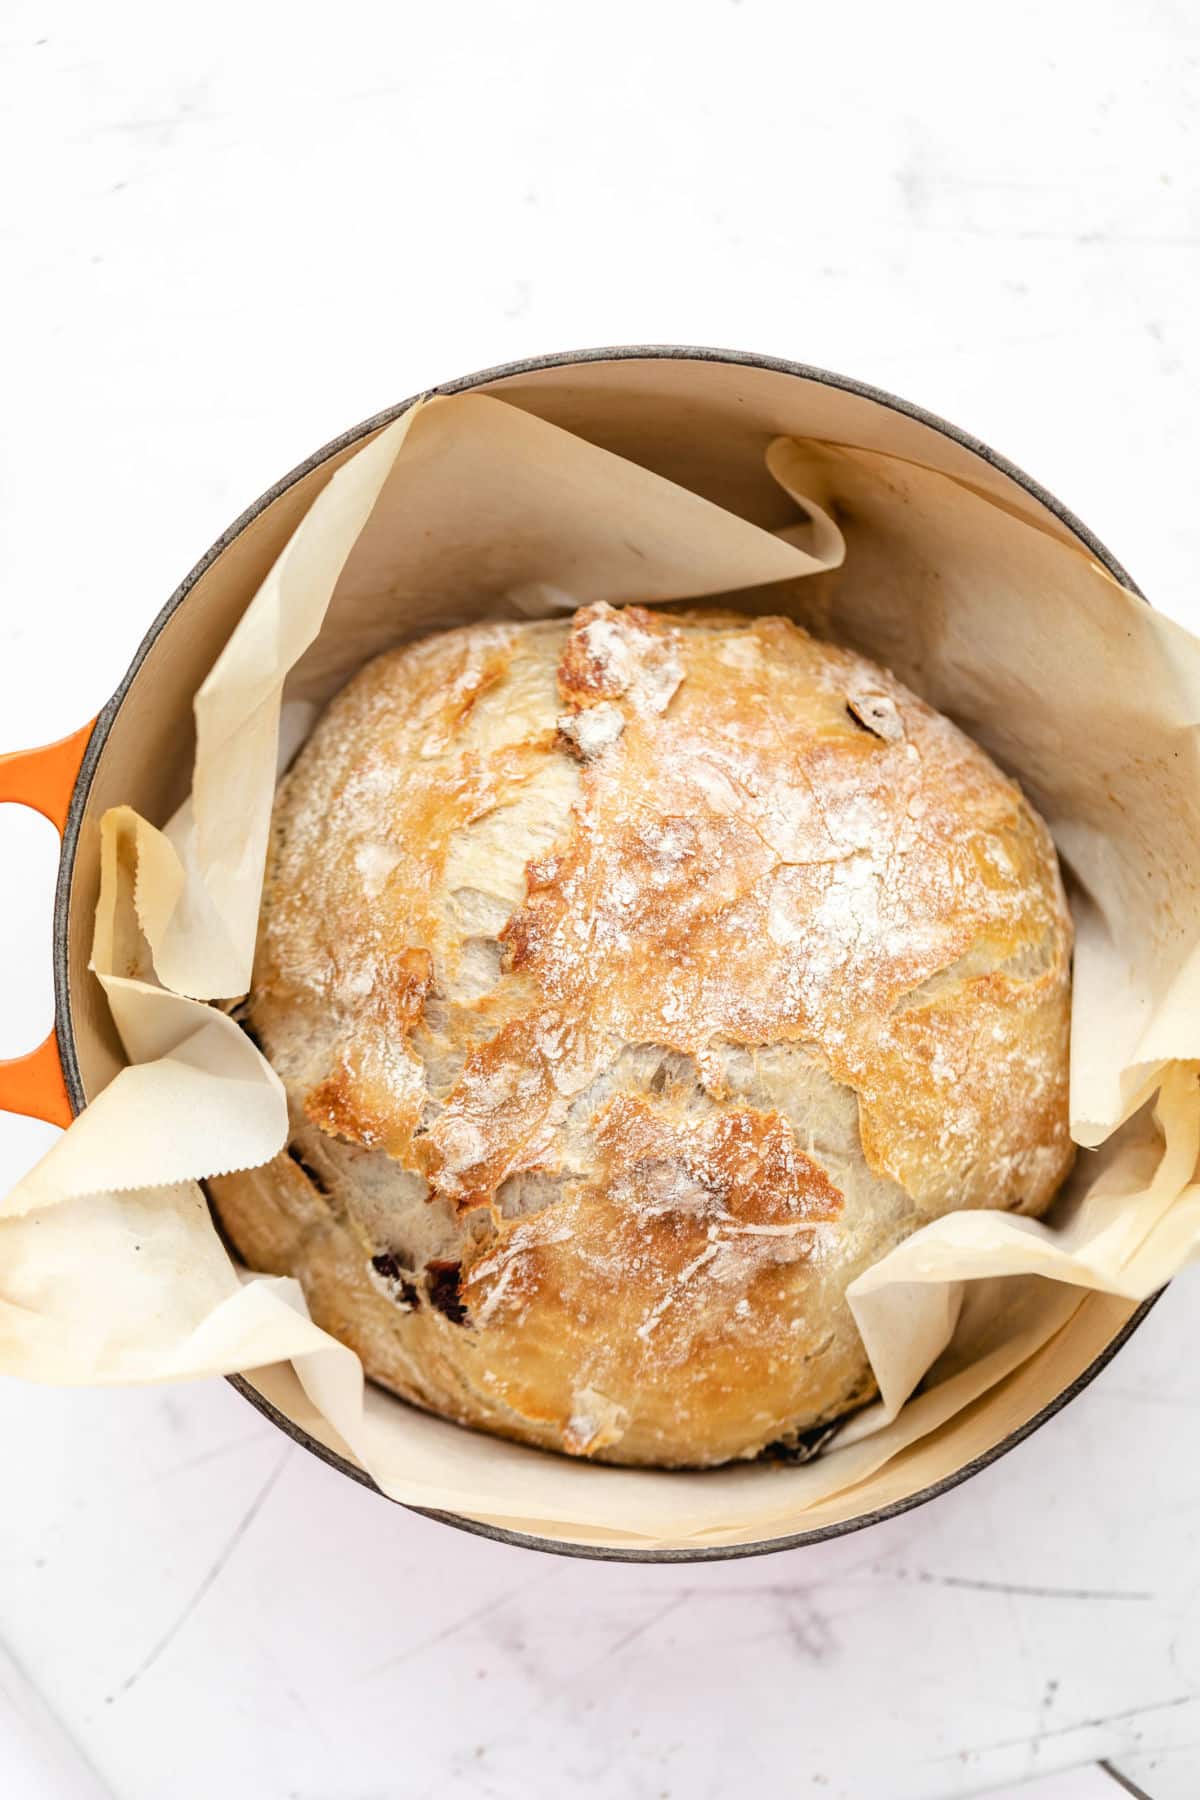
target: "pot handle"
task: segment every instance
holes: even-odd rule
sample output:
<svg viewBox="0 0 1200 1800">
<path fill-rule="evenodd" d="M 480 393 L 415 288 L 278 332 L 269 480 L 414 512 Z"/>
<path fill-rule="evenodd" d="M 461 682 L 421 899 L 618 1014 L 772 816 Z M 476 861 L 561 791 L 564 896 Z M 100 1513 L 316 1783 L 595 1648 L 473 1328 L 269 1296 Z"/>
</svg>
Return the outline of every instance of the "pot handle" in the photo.
<svg viewBox="0 0 1200 1800">
<path fill-rule="evenodd" d="M 77 732 L 54 743 L 29 751 L 0 754 L 0 801 L 24 804 L 47 818 L 61 836 L 82 761 L 95 724 L 94 719 Z M 67 1091 L 54 1028 L 43 1043 L 25 1056 L 0 1061 L 0 1110 L 18 1113 L 65 1127 L 70 1123 L 74 1113 Z"/>
</svg>

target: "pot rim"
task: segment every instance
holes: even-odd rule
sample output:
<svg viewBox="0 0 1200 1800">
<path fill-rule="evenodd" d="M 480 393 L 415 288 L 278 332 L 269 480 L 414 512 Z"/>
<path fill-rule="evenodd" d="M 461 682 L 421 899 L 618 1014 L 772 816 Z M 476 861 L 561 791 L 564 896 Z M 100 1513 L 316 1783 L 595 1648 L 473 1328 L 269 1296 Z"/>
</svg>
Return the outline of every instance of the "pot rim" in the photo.
<svg viewBox="0 0 1200 1800">
<path fill-rule="evenodd" d="M 1144 599 L 1140 589 L 1105 545 L 1066 506 L 1019 467 L 975 437 L 930 412 L 870 384 L 809 365 L 761 354 L 708 347 L 653 344 L 600 347 L 525 358 L 456 378 L 392 405 L 344 432 L 297 465 L 257 499 L 225 531 L 191 569 L 149 626 L 115 692 L 98 716 L 76 779 L 63 835 L 53 915 L 53 964 L 56 1036 L 69 1098 L 76 1114 L 87 1104 L 75 1047 L 69 975 L 68 938 L 71 887 L 80 832 L 93 776 L 113 725 L 136 674 L 166 624 L 212 564 L 271 503 L 330 458 L 396 419 L 420 398 L 464 392 L 513 376 L 590 363 L 648 360 L 710 362 L 766 369 L 853 394 L 921 423 L 968 450 L 1013 481 L 1049 510 L 1123 586 Z M 906 1513 L 953 1489 L 1015 1448 L 1083 1391 L 1124 1345 L 1160 1297 L 1161 1291 L 1147 1299 L 1081 1374 L 1019 1428 L 950 1475 L 898 1501 L 835 1524 L 738 1545 L 658 1549 L 589 1545 L 515 1531 L 447 1512 L 412 1506 L 405 1509 L 459 1530 L 516 1547 L 587 1560 L 638 1563 L 699 1563 L 766 1555 L 842 1537 Z M 382 1493 L 366 1472 L 322 1444 L 275 1407 L 240 1374 L 225 1379 L 262 1414 L 313 1455 L 375 1493 Z"/>
</svg>

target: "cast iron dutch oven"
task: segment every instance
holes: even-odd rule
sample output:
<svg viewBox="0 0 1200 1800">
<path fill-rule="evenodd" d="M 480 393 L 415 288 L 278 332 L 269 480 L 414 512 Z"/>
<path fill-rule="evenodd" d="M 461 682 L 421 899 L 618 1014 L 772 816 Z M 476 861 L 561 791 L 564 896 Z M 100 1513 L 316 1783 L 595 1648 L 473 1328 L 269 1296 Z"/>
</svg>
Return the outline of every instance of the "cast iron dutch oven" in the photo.
<svg viewBox="0 0 1200 1800">
<path fill-rule="evenodd" d="M 48 1039 L 29 1055 L 0 1064 L 0 1108 L 66 1126 L 121 1063 L 101 993 L 86 968 L 98 879 L 97 820 L 108 805 L 127 801 L 151 819 L 165 819 L 186 791 L 191 766 L 191 698 L 231 629 L 314 496 L 348 455 L 412 403 L 405 400 L 351 430 L 295 469 L 244 513 L 194 567 L 153 622 L 115 694 L 96 719 L 71 736 L 44 748 L 0 757 L 0 799 L 32 806 L 56 826 L 62 839 L 52 935 L 56 1022 Z M 760 475 L 764 445 L 779 432 L 877 448 L 884 441 L 907 459 L 937 466 L 1019 508 L 1062 538 L 1075 538 L 1126 587 L 1134 585 L 1104 546 L 1053 497 L 1005 459 L 947 423 L 878 389 L 814 368 L 751 354 L 672 346 L 638 346 L 539 357 L 461 378 L 433 392 L 484 389 L 660 472 L 769 527 L 779 498 Z M 629 1561 L 717 1560 L 801 1546 L 868 1526 L 932 1499 L 992 1462 L 1049 1419 L 1089 1383 L 1150 1310 L 1089 1294 L 1047 1358 L 1045 1352 L 970 1411 L 970 1431 L 953 1421 L 925 1445 L 922 1477 L 905 1477 L 903 1457 L 816 1519 L 811 1529 L 756 1542 L 656 1550 L 522 1533 L 442 1513 L 427 1516 L 506 1542 L 565 1554 Z M 352 1479 L 373 1487 L 368 1477 L 239 1376 L 231 1383 L 281 1430 Z"/>
</svg>

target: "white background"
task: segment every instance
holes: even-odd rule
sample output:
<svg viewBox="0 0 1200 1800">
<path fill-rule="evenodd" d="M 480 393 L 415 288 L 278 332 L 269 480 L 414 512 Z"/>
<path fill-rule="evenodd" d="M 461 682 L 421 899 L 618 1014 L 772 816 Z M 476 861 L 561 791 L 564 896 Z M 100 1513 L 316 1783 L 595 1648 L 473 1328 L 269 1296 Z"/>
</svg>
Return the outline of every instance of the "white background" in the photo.
<svg viewBox="0 0 1200 1800">
<path fill-rule="evenodd" d="M 1159 606 L 1199 629 L 1200 16 L 1188 0 L 1011 0 L 1004 6 L 743 0 L 287 5 L 8 0 L 0 14 L 0 739 L 5 749 L 59 737 L 99 709 L 166 594 L 230 519 L 287 468 L 350 423 L 419 388 L 504 358 L 589 344 L 665 340 L 766 350 L 864 377 L 955 419 L 1027 467 L 1098 530 Z M 141 1392 L 58 1392 L 0 1383 L 0 1792 L 133 1800 L 381 1800 L 385 1796 L 704 1796 L 748 1793 L 937 1800 L 1076 1771 L 1027 1794 L 1066 1800 L 1119 1793 L 1093 1765 L 1107 1757 L 1159 1800 L 1200 1792 L 1200 1377 L 1194 1279 L 1182 1279 L 1087 1395 L 1005 1461 L 930 1508 L 846 1541 L 761 1561 L 673 1570 L 556 1561 L 470 1539 L 392 1508 L 291 1447 L 223 1383 Z M 0 811 L 0 1056 L 26 1048 L 47 1027 L 52 834 L 30 814 Z M 0 1186 L 20 1173 L 52 1136 L 47 1127 L 0 1122 Z"/>
</svg>

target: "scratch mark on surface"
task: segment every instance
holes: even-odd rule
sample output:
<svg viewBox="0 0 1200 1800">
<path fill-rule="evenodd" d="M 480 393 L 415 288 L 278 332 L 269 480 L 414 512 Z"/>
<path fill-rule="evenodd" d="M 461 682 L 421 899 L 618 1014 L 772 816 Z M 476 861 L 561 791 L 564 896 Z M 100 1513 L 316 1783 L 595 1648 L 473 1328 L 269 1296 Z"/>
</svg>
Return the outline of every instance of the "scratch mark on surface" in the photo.
<svg viewBox="0 0 1200 1800">
<path fill-rule="evenodd" d="M 669 1615 L 688 1602 L 691 1598 L 690 1591 L 684 1590 L 669 1601 L 638 1625 L 629 1630 L 609 1647 L 600 1661 L 601 1663 L 609 1661 L 636 1640 L 651 1630 Z"/>
<path fill-rule="evenodd" d="M 263 1434 L 256 1431 L 211 1448 L 172 1466 L 151 1479 L 156 1483 L 167 1480 L 201 1466 L 209 1462 L 246 1449 L 263 1441 Z"/>
<path fill-rule="evenodd" d="M 1028 1762 L 1031 1771 L 1037 1761 L 1043 1741 L 1049 1733 L 1047 1722 L 1060 1684 L 1057 1678 L 1049 1678 L 1045 1683 L 1038 1705 L 1033 1737 L 1029 1745 Z"/>
<path fill-rule="evenodd" d="M 403 1664 L 452 1637 L 468 1626 L 490 1615 L 519 1595 L 528 1594 L 552 1577 L 548 1574 L 538 1582 L 522 1581 L 479 1607 L 451 1622 L 440 1630 L 366 1670 L 360 1679 L 371 1678 Z"/>
<path fill-rule="evenodd" d="M 109 1698 L 110 1702 L 127 1694 L 153 1666 L 170 1645 L 212 1587 L 265 1504 L 292 1453 L 290 1443 L 283 1451 L 273 1468 L 230 1534 L 225 1544 L 186 1604 L 139 1665 Z"/>
<path fill-rule="evenodd" d="M 838 1645 L 830 1619 L 813 1601 L 811 1590 L 774 1590 L 788 1637 L 794 1649 L 807 1659 L 817 1664 L 823 1664 L 836 1656 Z"/>
<path fill-rule="evenodd" d="M 1164 1701 L 1082 1720 L 1054 1728 L 1041 1734 L 1045 1739 L 1058 1737 L 1092 1729 L 1099 1729 L 1148 1714 L 1195 1704 L 1200 1696 L 1189 1694 Z M 970 1745 L 965 1747 L 971 1756 L 979 1756 L 998 1750 L 1023 1746 L 1031 1740 L 1029 1732 L 980 1746 Z M 942 1756 L 926 1759 L 930 1762 L 961 1761 L 963 1750 L 959 1749 Z"/>
<path fill-rule="evenodd" d="M 681 1590 L 655 1610 L 650 1616 L 621 1635 L 600 1654 L 572 1673 L 563 1684 L 545 1688 L 541 1698 L 506 1722 L 507 1727 L 503 1741 L 509 1744 L 528 1741 L 530 1723 L 553 1707 L 568 1703 L 593 1673 L 613 1660 L 630 1644 L 649 1632 L 665 1618 L 698 1596 L 709 1597 L 704 1590 L 689 1587 Z M 456 1784 L 474 1777 L 474 1769 L 459 1766 L 454 1778 Z M 435 1793 L 442 1793 L 444 1783 L 439 1781 L 436 1786 L 425 1791 L 420 1800 L 431 1800 Z"/>
<path fill-rule="evenodd" d="M 21 1715 L 29 1718 L 28 1699 L 32 1699 L 78 1759 L 79 1766 L 94 1779 L 97 1793 L 118 1798 L 91 1760 L 85 1747 L 75 1735 L 64 1716 L 56 1710 L 24 1664 L 20 1661 L 8 1640 L 0 1634 L 0 1699 L 8 1699 Z M 31 1725 L 38 1722 L 30 1719 Z"/>
<path fill-rule="evenodd" d="M 1154 1597 L 1149 1591 L 1050 1587 L 954 1576 L 944 1576 L 919 1570 L 915 1577 L 921 1583 L 1004 1595 L 1084 1601 L 1105 1600 L 1148 1602 Z"/>
</svg>

